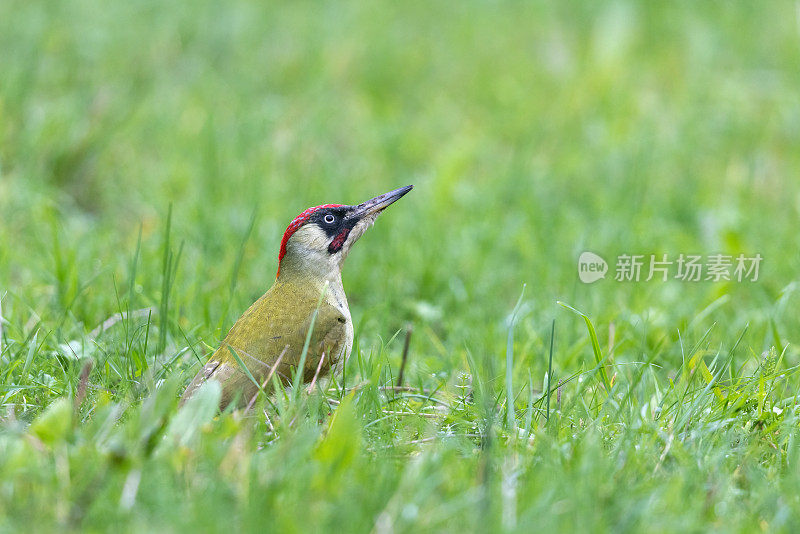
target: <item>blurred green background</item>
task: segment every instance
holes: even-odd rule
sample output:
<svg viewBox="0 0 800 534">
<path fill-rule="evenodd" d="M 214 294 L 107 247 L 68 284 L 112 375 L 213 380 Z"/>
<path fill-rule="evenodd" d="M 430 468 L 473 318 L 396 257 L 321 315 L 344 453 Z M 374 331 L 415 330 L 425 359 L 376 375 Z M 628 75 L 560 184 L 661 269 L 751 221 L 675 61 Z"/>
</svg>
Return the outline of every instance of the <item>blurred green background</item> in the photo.
<svg viewBox="0 0 800 534">
<path fill-rule="evenodd" d="M 377 351 L 406 324 L 413 324 L 410 376 L 418 384 L 447 384 L 467 367 L 467 353 L 484 357 L 503 372 L 508 314 L 526 285 L 517 337 L 514 377 L 539 384 L 546 369 L 551 319 L 557 322 L 553 368 L 559 378 L 595 365 L 582 320 L 556 304 L 559 299 L 587 313 L 616 363 L 653 361 L 659 379 L 668 380 L 684 361 L 686 346 L 702 340 L 711 352 L 736 348 L 735 367 L 756 368 L 763 352 L 775 345 L 788 367 L 799 364 L 797 298 L 800 214 L 800 17 L 796 2 L 400 2 L 184 2 L 4 1 L 0 5 L 0 293 L 3 315 L 3 409 L 29 419 L 54 398 L 74 392 L 82 356 L 105 362 L 91 373 L 113 399 L 137 402 L 150 390 L 137 379 L 156 361 L 163 377 L 186 382 L 240 313 L 273 282 L 281 233 L 297 212 L 320 203 L 355 203 L 408 183 L 416 189 L 385 213 L 349 256 L 343 276 L 363 352 Z M 612 275 L 617 254 L 758 254 L 764 258 L 758 282 L 615 282 Z M 121 333 L 92 344 L 86 334 L 118 311 L 164 306 L 164 247 L 177 254 L 166 317 L 153 327 L 165 340 L 161 351 Z M 589 249 L 611 263 L 608 278 L 588 286 L 577 279 L 577 257 Z M 402 344 L 398 338 L 385 348 L 387 361 L 396 368 Z M 164 238 L 171 205 L 170 243 Z"/>
</svg>

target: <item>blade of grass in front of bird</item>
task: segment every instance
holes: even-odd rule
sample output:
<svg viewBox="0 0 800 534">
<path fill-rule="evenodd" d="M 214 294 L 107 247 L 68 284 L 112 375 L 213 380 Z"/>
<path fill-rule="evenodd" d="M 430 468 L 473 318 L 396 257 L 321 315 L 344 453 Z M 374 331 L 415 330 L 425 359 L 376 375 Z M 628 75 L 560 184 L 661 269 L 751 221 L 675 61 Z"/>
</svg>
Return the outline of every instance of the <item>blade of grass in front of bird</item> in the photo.
<svg viewBox="0 0 800 534">
<path fill-rule="evenodd" d="M 275 362 L 271 367 L 266 377 L 261 386 L 260 391 L 263 392 L 272 377 L 275 373 L 276 369 L 281 365 L 282 360 L 288 349 L 290 345 L 286 345 L 278 357 Z M 256 392 L 256 394 L 252 396 L 245 409 L 245 413 L 249 412 L 253 405 L 257 397 L 259 392 Z"/>
<path fill-rule="evenodd" d="M 321 292 L 317 305 L 311 316 L 310 324 L 295 374 L 293 382 L 293 390 L 292 395 L 295 400 L 298 394 L 303 375 L 305 363 L 312 335 L 315 325 L 318 313 L 329 286 L 329 282 L 326 281 Z"/>
<path fill-rule="evenodd" d="M 259 383 L 239 355 L 235 348 L 231 345 L 227 345 L 230 352 L 233 356 L 237 363 L 242 369 L 245 374 L 258 389 L 261 392 L 266 394 Z"/>
</svg>

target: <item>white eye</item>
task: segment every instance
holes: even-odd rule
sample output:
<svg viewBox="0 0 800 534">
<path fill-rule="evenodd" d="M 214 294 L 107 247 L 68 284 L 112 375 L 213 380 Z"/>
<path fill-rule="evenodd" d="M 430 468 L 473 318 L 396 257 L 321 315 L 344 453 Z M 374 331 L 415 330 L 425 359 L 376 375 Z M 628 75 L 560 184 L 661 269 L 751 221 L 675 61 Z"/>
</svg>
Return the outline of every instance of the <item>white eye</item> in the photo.
<svg viewBox="0 0 800 534">
<path fill-rule="evenodd" d="M 324 218 L 324 222 L 328 224 L 331 224 L 335 222 L 335 218 L 333 215 L 329 214 L 326 214 Z"/>
</svg>

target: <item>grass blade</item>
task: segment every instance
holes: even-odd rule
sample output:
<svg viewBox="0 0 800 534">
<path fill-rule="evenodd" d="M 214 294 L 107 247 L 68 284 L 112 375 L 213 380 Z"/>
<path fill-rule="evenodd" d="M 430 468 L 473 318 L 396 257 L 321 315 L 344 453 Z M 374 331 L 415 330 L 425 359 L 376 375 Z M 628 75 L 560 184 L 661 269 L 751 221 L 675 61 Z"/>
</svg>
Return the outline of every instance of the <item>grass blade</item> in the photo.
<svg viewBox="0 0 800 534">
<path fill-rule="evenodd" d="M 508 328 L 507 346 L 506 355 L 506 377 L 505 381 L 506 391 L 506 404 L 507 426 L 512 432 L 516 426 L 516 422 L 514 406 L 513 383 L 513 354 L 514 330 L 525 293 L 526 284 L 523 284 L 522 290 L 511 316 Z"/>
<path fill-rule="evenodd" d="M 602 364 L 604 360 L 595 329 L 590 319 L 586 314 L 563 302 L 559 301 L 557 303 L 563 307 L 575 313 L 583 318 L 587 327 L 596 364 L 600 367 L 598 370 L 603 384 L 607 392 L 611 392 L 611 387 L 607 372 Z"/>
<path fill-rule="evenodd" d="M 299 362 L 295 374 L 293 382 L 293 390 L 292 394 L 295 399 L 298 395 L 303 376 L 305 363 L 312 335 L 320 307 L 327 292 L 329 285 L 328 281 L 326 281 L 320 294 L 320 296 L 316 307 L 312 314 L 309 328 L 306 337 Z"/>
</svg>

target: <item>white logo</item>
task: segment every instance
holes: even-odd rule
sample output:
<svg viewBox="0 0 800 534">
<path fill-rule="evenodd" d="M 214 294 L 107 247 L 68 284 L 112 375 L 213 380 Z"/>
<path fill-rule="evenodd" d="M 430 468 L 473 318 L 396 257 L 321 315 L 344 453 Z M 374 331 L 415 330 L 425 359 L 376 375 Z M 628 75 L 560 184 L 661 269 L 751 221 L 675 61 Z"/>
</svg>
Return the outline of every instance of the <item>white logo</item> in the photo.
<svg viewBox="0 0 800 534">
<path fill-rule="evenodd" d="M 604 277 L 608 270 L 608 265 L 604 259 L 598 255 L 589 251 L 585 251 L 580 256 L 578 260 L 578 271 L 579 279 L 584 283 L 592 283 Z"/>
</svg>

